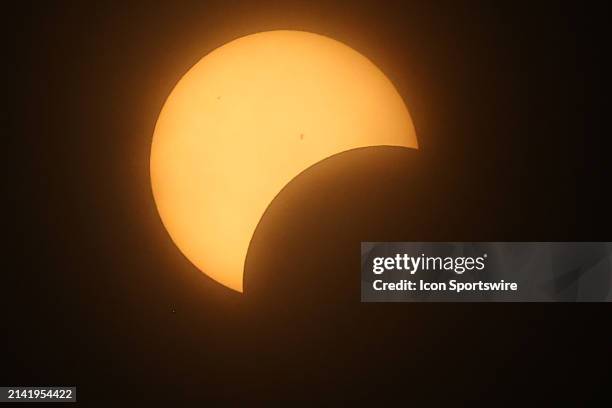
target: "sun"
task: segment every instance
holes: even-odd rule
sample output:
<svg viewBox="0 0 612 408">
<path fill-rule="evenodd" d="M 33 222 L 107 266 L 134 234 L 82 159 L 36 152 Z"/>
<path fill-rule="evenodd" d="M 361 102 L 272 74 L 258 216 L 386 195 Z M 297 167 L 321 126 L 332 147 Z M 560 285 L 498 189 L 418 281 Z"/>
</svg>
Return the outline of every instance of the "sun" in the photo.
<svg viewBox="0 0 612 408">
<path fill-rule="evenodd" d="M 286 184 L 305 169 L 334 154 L 361 147 L 383 145 L 417 148 L 417 140 L 412 120 L 403 100 L 389 79 L 368 59 L 343 43 L 313 33 L 283 30 L 258 33 L 234 40 L 216 49 L 204 57 L 182 77 L 165 102 L 155 128 L 151 150 L 150 167 L 153 194 L 162 222 L 176 245 L 191 262 L 209 277 L 234 290 L 242 292 L 244 263 L 252 236 L 261 217 L 270 203 Z"/>
</svg>

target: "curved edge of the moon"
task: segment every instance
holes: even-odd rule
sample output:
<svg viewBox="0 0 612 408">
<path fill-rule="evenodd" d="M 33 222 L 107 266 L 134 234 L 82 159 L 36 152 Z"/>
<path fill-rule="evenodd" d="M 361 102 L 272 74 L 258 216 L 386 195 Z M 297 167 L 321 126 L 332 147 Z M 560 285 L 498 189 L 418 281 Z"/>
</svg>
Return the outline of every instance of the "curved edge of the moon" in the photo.
<svg viewBox="0 0 612 408">
<path fill-rule="evenodd" d="M 272 204 L 276 199 L 294 180 L 314 167 L 328 160 L 330 160 L 344 154 L 360 150 L 379 147 L 391 147 L 407 149 L 418 150 L 418 144 L 415 139 L 416 144 L 414 147 L 406 145 L 390 144 L 380 144 L 357 147 L 338 152 L 326 157 L 307 167 L 291 178 L 272 198 L 259 218 L 249 240 L 249 244 L 243 260 L 242 279 L 240 290 L 227 286 L 220 282 L 218 282 L 230 289 L 243 294 L 244 292 L 244 281 L 246 274 L 246 269 L 247 259 L 251 251 L 251 247 L 253 242 L 253 238 L 260 227 L 262 220 L 268 212 Z"/>
</svg>

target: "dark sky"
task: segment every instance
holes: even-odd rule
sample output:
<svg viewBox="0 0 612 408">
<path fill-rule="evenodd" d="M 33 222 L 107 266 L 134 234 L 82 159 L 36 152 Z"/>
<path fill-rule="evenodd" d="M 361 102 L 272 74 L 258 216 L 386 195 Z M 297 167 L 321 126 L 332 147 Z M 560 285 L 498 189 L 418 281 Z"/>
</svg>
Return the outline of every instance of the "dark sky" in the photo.
<svg viewBox="0 0 612 408">
<path fill-rule="evenodd" d="M 603 331 L 611 323 L 608 305 L 536 304 L 359 304 L 359 241 L 610 241 L 610 171 L 606 156 L 602 82 L 596 68 L 602 45 L 601 11 L 572 3 L 554 2 L 497 5 L 492 2 L 261 2 L 240 1 L 149 4 L 64 2 L 31 3 L 5 10 L 3 28 L 15 54 L 4 63 L 12 71 L 4 78 L 15 96 L 9 99 L 8 143 L 4 152 L 8 233 L 2 310 L 4 355 L 0 368 L 0 383 L 8 385 L 76 385 L 81 403 L 118 401 L 241 399 L 277 395 L 300 397 L 332 395 L 343 398 L 405 397 L 407 401 L 450 399 L 455 403 L 491 398 L 496 392 L 539 391 L 540 402 L 591 399 L 610 369 L 609 345 Z M 200 273 L 178 251 L 163 228 L 153 202 L 148 175 L 149 148 L 157 114 L 178 79 L 207 52 L 237 37 L 268 29 L 296 29 L 316 32 L 343 41 L 373 60 L 393 81 L 410 109 L 421 148 L 418 152 L 389 147 L 359 150 L 323 162 L 291 182 L 269 208 L 253 238 L 245 273 L 246 296 L 231 292 Z"/>
</svg>

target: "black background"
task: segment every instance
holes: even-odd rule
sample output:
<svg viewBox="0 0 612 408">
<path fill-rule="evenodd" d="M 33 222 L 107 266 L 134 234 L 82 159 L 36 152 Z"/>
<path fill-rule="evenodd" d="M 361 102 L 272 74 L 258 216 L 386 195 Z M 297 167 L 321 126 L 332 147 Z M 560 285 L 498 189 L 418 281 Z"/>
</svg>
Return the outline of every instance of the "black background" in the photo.
<svg viewBox="0 0 612 408">
<path fill-rule="evenodd" d="M 120 398 L 133 402 L 247 400 L 275 397 L 358 400 L 376 398 L 437 402 L 499 401 L 533 392 L 524 402 L 590 402 L 610 379 L 610 308 L 605 304 L 359 304 L 359 241 L 610 241 L 610 187 L 601 78 L 596 69 L 602 48 L 600 11 L 585 5 L 551 2 L 499 5 L 488 2 L 240 2 L 144 4 L 64 2 L 29 3 L 5 9 L 3 29 L 10 44 L 7 58 L 8 128 L 3 158 L 7 204 L 3 294 L 1 384 L 6 385 L 76 385 L 81 405 L 111 404 Z M 230 291 L 200 273 L 173 245 L 156 212 L 149 183 L 148 162 L 152 132 L 162 104 L 179 78 L 207 52 L 239 36 L 270 29 L 296 29 L 316 32 L 343 41 L 373 60 L 394 82 L 412 114 L 421 148 L 417 151 L 394 148 L 359 149 L 322 162 L 293 180 L 269 207 L 253 238 L 246 265 L 244 296 Z"/>
</svg>

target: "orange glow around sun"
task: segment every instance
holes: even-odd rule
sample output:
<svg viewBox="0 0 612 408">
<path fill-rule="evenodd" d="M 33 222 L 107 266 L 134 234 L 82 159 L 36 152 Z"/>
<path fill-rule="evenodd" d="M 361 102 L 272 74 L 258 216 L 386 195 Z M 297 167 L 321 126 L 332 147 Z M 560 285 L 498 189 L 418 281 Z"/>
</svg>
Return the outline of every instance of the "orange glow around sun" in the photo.
<svg viewBox="0 0 612 408">
<path fill-rule="evenodd" d="M 368 59 L 344 44 L 323 36 L 299 31 L 269 31 L 243 37 L 227 43 L 204 57 L 182 77 L 165 102 L 154 131 L 150 162 L 152 189 L 160 216 L 173 241 L 186 257 L 204 273 L 227 287 L 241 292 L 243 287 L 243 268 L 252 235 L 266 208 L 283 187 L 302 171 L 331 155 L 361 147 L 383 145 L 417 148 L 417 139 L 410 115 L 401 97 L 387 77 Z"/>
</svg>

